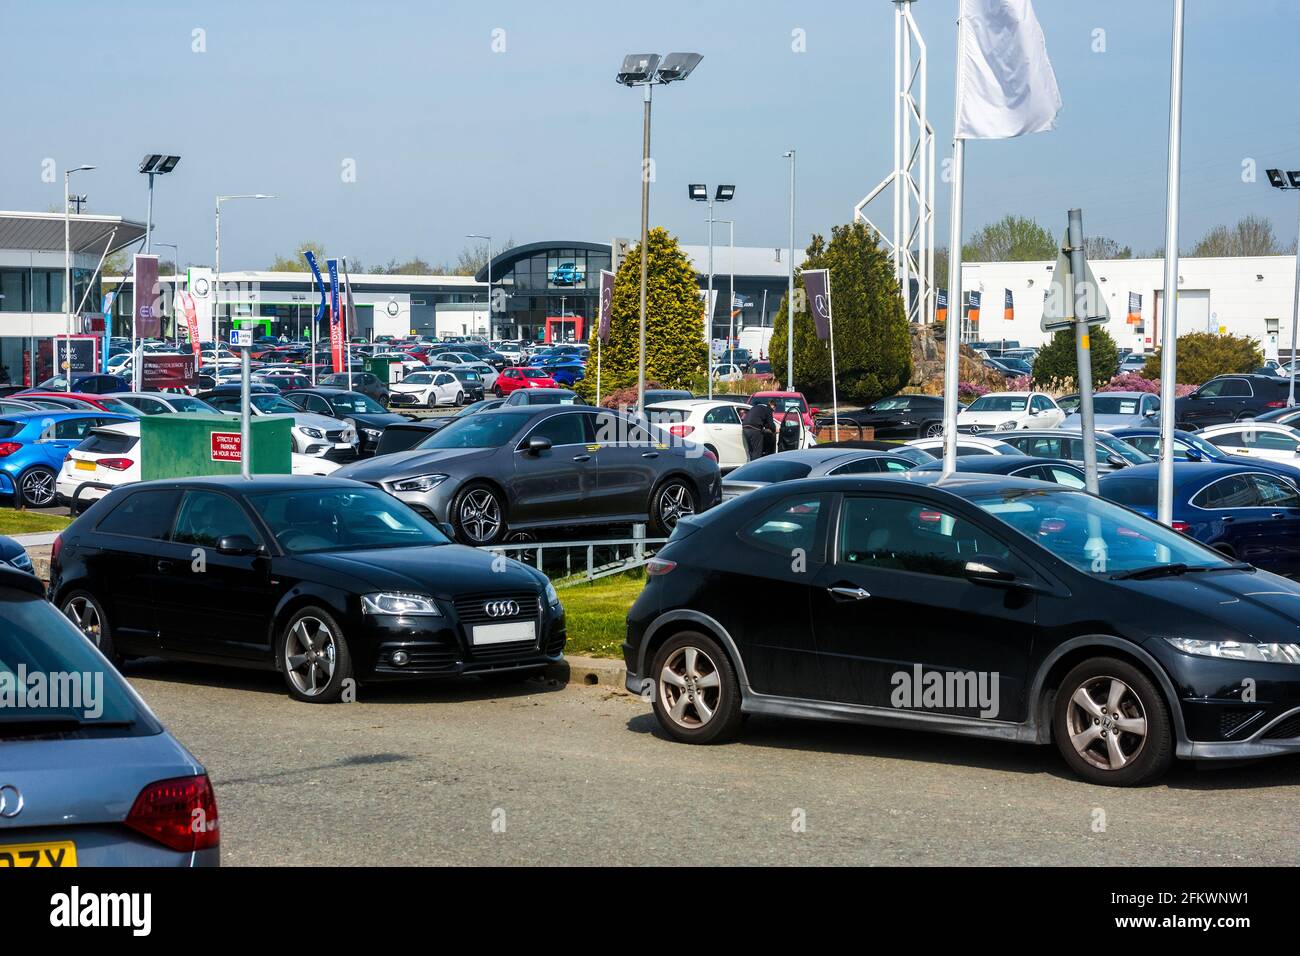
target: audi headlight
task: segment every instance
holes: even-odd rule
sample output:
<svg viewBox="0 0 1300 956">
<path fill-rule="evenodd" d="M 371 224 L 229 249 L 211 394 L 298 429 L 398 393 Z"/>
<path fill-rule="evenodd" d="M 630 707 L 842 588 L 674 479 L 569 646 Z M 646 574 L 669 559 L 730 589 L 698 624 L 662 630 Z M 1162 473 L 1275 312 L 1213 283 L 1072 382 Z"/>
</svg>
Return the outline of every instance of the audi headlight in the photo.
<svg viewBox="0 0 1300 956">
<path fill-rule="evenodd" d="M 301 431 L 309 437 L 318 440 L 324 438 L 323 433 L 319 430 L 311 427 L 301 426 Z"/>
<path fill-rule="evenodd" d="M 428 492 L 448 478 L 446 474 L 429 474 L 400 480 L 393 483 L 392 487 L 395 492 Z"/>
<path fill-rule="evenodd" d="M 441 616 L 441 612 L 432 598 L 423 595 L 398 592 L 382 592 L 362 596 L 362 610 L 364 614 L 415 616 Z"/>
<path fill-rule="evenodd" d="M 545 590 L 545 597 L 547 604 L 553 607 L 560 605 L 560 600 L 557 592 L 552 583 L 548 581 Z"/>
<path fill-rule="evenodd" d="M 1016 429 L 1019 423 L 1015 420 L 1009 420 L 998 425 L 996 429 L 998 431 L 1007 431 Z"/>
<path fill-rule="evenodd" d="M 1260 643 L 1229 640 L 1217 641 L 1171 637 L 1165 639 L 1175 648 L 1187 654 L 1229 660 L 1271 663 L 1300 664 L 1300 643 Z"/>
</svg>

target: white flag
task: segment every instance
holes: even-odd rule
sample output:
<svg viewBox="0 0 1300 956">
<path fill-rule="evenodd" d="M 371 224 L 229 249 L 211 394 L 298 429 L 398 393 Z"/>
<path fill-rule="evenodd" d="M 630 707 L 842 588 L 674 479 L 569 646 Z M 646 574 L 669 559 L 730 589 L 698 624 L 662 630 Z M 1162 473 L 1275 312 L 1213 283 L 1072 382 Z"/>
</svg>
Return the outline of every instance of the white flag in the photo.
<svg viewBox="0 0 1300 956">
<path fill-rule="evenodd" d="M 1047 54 L 1045 40 L 1030 0 L 961 0 L 961 51 L 958 64 L 956 137 L 970 139 L 1002 139 L 1051 129 L 1062 104 L 1054 72 Z"/>
</svg>

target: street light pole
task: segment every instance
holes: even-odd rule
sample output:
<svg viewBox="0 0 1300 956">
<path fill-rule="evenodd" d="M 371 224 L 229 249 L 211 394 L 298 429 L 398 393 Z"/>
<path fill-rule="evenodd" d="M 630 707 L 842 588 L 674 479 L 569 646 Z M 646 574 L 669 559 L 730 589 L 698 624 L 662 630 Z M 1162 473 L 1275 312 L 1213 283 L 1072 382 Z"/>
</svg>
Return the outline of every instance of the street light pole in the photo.
<svg viewBox="0 0 1300 956">
<path fill-rule="evenodd" d="M 237 194 L 235 195 L 217 195 L 215 202 L 215 274 L 214 315 L 214 337 L 215 343 L 219 349 L 220 337 L 221 270 L 221 222 L 220 218 L 222 201 L 241 199 L 275 199 L 275 195 L 263 194 Z M 313 363 L 315 360 L 315 353 L 313 347 Z M 233 329 L 233 317 L 230 325 Z"/>
<path fill-rule="evenodd" d="M 713 383 L 714 365 L 712 347 L 712 327 L 714 315 L 714 302 L 713 289 L 714 279 L 713 234 L 714 219 L 713 198 L 708 199 L 708 281 L 705 312 L 704 334 L 707 351 L 707 395 L 709 400 L 713 400 Z"/>
<path fill-rule="evenodd" d="M 794 257 L 795 217 L 795 184 L 796 152 L 793 148 L 783 155 L 790 160 L 789 199 L 789 225 L 787 327 L 787 373 L 785 387 L 786 391 L 794 391 L 793 355 L 794 349 Z"/>
<path fill-rule="evenodd" d="M 469 234 L 465 238 L 484 239 L 487 243 L 487 298 L 488 332 L 489 340 L 491 340 L 493 333 L 492 284 L 492 239 L 491 235 Z"/>
<path fill-rule="evenodd" d="M 641 171 L 641 209 L 638 353 L 638 413 L 644 414 L 646 375 L 646 309 L 648 270 L 648 225 L 651 112 L 653 82 L 645 82 L 644 87 L 643 130 L 643 149 Z"/>
<path fill-rule="evenodd" d="M 64 285 L 65 305 L 65 349 L 64 354 L 67 367 L 64 373 L 65 381 L 65 391 L 71 392 L 72 370 L 71 339 L 73 318 L 72 313 L 74 292 L 72 279 L 70 233 L 70 177 L 73 172 L 93 169 L 96 167 L 84 164 L 78 167 L 65 170 L 64 207 L 65 241 L 65 281 Z"/>
<path fill-rule="evenodd" d="M 1300 238 L 1297 239 L 1295 282 L 1293 293 L 1293 312 L 1291 346 L 1289 366 L 1289 382 L 1288 407 L 1296 405 L 1295 388 L 1297 364 L 1297 327 L 1300 322 Z M 1271 185 L 1280 190 L 1300 189 L 1300 171 L 1292 170 L 1284 174 L 1281 169 L 1267 169 L 1267 175 Z"/>
</svg>

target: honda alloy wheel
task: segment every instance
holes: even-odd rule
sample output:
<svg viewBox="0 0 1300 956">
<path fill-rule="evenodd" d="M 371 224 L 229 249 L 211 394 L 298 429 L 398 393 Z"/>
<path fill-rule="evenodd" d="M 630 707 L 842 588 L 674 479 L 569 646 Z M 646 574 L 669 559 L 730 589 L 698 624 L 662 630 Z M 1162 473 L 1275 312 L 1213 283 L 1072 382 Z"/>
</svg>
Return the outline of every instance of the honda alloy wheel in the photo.
<svg viewBox="0 0 1300 956">
<path fill-rule="evenodd" d="M 694 632 L 684 632 L 669 639 L 654 656 L 649 675 L 653 682 L 653 708 L 661 727 L 677 740 L 694 743 L 712 743 L 734 735 L 742 721 L 739 684 L 730 660 L 721 646 L 710 635 Z"/>
<path fill-rule="evenodd" d="M 1090 782 L 1120 786 L 1147 783 L 1164 773 L 1173 759 L 1173 744 L 1169 711 L 1161 692 L 1144 672 L 1126 661 L 1113 658 L 1099 658 L 1077 665 L 1063 680 L 1058 690 L 1052 728 L 1061 754 L 1076 772 Z"/>
</svg>

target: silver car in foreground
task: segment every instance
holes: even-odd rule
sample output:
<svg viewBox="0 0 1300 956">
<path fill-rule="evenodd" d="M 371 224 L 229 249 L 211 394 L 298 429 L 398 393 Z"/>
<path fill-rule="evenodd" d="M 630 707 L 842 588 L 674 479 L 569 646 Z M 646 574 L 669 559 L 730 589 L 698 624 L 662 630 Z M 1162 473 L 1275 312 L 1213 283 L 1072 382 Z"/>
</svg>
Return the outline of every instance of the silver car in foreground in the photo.
<svg viewBox="0 0 1300 956">
<path fill-rule="evenodd" d="M 78 628 L 45 600 L 43 585 L 34 576 L 0 565 L 0 868 L 36 866 L 216 866 L 219 861 L 218 813 L 212 788 L 204 768 L 166 731 L 126 681 Z M 91 634 L 100 625 L 82 618 Z M 82 604 L 82 615 L 94 612 Z"/>
</svg>

